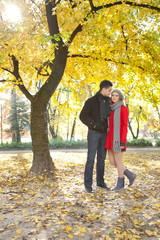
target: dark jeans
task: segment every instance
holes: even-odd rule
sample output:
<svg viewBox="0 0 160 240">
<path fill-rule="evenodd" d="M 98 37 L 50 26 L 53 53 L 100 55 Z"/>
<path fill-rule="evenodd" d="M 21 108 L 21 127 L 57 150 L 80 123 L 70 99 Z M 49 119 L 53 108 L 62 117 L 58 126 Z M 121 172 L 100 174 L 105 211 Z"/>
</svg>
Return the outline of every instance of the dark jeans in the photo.
<svg viewBox="0 0 160 240">
<path fill-rule="evenodd" d="M 93 174 L 93 170 L 96 153 L 97 153 L 97 158 L 96 173 L 96 177 L 97 185 L 100 185 L 104 183 L 104 168 L 105 168 L 104 164 L 106 156 L 106 151 L 105 146 L 106 138 L 107 134 L 101 133 L 91 130 L 89 130 L 88 133 L 88 152 L 86 164 L 85 169 L 84 177 L 84 181 L 85 187 L 90 187 L 92 186 Z"/>
</svg>

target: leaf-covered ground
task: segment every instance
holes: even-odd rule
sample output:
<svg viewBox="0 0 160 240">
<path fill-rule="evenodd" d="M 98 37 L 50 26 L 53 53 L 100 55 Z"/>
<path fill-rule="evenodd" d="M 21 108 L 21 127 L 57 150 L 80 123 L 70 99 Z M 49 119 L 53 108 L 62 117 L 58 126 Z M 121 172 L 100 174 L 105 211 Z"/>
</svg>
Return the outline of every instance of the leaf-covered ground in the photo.
<svg viewBox="0 0 160 240">
<path fill-rule="evenodd" d="M 55 179 L 53 180 L 45 178 L 45 176 L 40 177 L 30 176 L 29 171 L 32 160 L 32 153 L 4 154 L 0 153 L 0 239 L 7 240 L 13 239 L 24 240 L 53 240 L 71 239 L 78 240 L 84 239 L 87 240 L 107 240 L 111 239 L 124 240 L 132 240 L 136 239 L 153 240 L 160 239 L 160 151 L 127 151 L 125 154 L 125 163 L 127 167 L 137 173 L 137 178 L 133 188 L 127 188 L 128 180 L 126 180 L 126 189 L 116 192 L 96 189 L 95 178 L 95 169 L 94 172 L 94 182 L 93 187 L 96 194 L 89 194 L 85 193 L 83 183 L 83 175 L 86 156 L 86 152 L 51 152 L 57 169 Z M 115 186 L 117 175 L 116 170 L 109 165 L 107 158 L 105 175 L 106 183 L 111 187 Z"/>
</svg>

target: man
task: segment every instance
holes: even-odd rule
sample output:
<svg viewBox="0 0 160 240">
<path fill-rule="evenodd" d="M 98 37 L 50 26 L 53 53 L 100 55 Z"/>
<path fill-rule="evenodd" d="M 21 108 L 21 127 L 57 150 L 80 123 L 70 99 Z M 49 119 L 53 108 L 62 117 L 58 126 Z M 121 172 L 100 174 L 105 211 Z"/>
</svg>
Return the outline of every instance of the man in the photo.
<svg viewBox="0 0 160 240">
<path fill-rule="evenodd" d="M 88 128 L 88 138 L 87 136 L 88 144 L 88 151 L 87 158 L 84 175 L 84 183 L 86 192 L 90 193 L 94 192 L 92 188 L 93 173 L 94 161 L 97 152 L 97 157 L 96 176 L 97 186 L 104 188 L 109 191 L 109 189 L 104 181 L 104 164 L 106 156 L 106 152 L 105 145 L 107 133 L 108 123 L 108 118 L 110 114 L 110 100 L 109 96 L 111 92 L 113 84 L 107 80 L 103 80 L 100 84 L 100 90 L 94 96 L 90 98 L 86 101 L 82 110 L 80 114 L 80 119 Z"/>
</svg>

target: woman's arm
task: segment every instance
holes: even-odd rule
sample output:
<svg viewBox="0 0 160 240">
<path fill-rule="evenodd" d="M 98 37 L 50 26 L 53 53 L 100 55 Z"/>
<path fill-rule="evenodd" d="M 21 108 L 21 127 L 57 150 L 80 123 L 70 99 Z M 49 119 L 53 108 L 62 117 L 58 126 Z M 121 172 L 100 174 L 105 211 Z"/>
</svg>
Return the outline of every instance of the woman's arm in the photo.
<svg viewBox="0 0 160 240">
<path fill-rule="evenodd" d="M 125 144 L 127 140 L 128 124 L 128 115 L 129 115 L 127 107 L 123 105 L 121 108 L 121 127 L 120 138 L 121 146 L 124 146 L 124 142 Z"/>
</svg>

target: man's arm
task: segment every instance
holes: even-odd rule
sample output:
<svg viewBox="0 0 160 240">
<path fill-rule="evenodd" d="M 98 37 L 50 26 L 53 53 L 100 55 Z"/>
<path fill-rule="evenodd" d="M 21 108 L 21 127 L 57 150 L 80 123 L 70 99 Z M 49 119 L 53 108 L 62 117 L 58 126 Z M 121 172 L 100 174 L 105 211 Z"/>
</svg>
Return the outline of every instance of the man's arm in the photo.
<svg viewBox="0 0 160 240">
<path fill-rule="evenodd" d="M 90 128 L 94 128 L 95 123 L 93 119 L 91 117 L 91 109 L 90 105 L 89 100 L 87 100 L 84 105 L 84 107 L 83 107 L 79 117 L 80 117 L 80 119 L 84 124 Z"/>
</svg>

